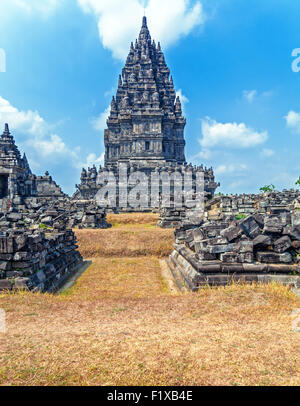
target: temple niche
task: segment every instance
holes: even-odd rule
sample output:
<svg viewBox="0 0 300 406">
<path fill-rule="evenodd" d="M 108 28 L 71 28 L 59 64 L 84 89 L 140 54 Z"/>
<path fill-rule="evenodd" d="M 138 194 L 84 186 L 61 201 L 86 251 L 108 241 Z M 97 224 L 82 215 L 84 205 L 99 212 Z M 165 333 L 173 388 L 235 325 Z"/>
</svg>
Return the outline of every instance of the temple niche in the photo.
<svg viewBox="0 0 300 406">
<path fill-rule="evenodd" d="M 127 164 L 129 174 L 136 170 L 144 172 L 148 175 L 155 170 L 180 171 L 191 170 L 195 177 L 197 172 L 204 172 L 205 188 L 207 195 L 212 196 L 219 185 L 215 182 L 212 168 L 208 169 L 201 166 L 196 167 L 186 163 L 184 132 L 186 121 L 183 115 L 180 99 L 176 94 L 172 77 L 159 42 L 156 44 L 151 38 L 146 17 L 143 17 L 142 26 L 137 40 L 130 45 L 130 50 L 124 67 L 119 77 L 116 95 L 112 97 L 110 112 L 107 122 L 107 127 L 104 132 L 105 155 L 104 162 L 104 167 L 99 169 L 94 168 L 83 169 L 81 179 L 73 198 L 78 199 L 92 199 L 99 189 L 95 177 L 103 171 L 113 171 L 116 175 L 121 164 Z"/>
</svg>

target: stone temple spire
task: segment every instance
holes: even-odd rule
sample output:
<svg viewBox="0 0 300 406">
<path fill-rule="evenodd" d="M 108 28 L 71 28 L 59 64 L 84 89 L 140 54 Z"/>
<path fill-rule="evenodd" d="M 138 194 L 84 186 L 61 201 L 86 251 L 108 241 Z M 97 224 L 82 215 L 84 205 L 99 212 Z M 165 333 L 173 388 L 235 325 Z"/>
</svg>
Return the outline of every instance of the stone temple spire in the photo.
<svg viewBox="0 0 300 406">
<path fill-rule="evenodd" d="M 5 123 L 5 126 L 4 131 L 2 135 L 2 138 L 5 139 L 11 139 L 13 138 L 10 133 L 9 128 L 9 127 L 8 123 Z"/>
<path fill-rule="evenodd" d="M 124 67 L 118 81 L 118 87 L 115 99 L 111 106 L 111 111 L 107 123 L 108 127 L 105 131 L 105 140 L 106 152 L 105 159 L 106 165 L 114 165 L 120 162 L 135 161 L 139 163 L 146 161 L 164 165 L 169 162 L 181 164 L 185 162 L 184 148 L 185 144 L 184 137 L 184 129 L 186 122 L 181 110 L 180 102 L 176 101 L 176 94 L 172 77 L 170 77 L 170 70 L 167 65 L 160 43 L 156 44 L 151 38 L 147 23 L 147 19 L 144 15 L 140 32 L 135 44 L 129 44 L 129 53 Z"/>
</svg>

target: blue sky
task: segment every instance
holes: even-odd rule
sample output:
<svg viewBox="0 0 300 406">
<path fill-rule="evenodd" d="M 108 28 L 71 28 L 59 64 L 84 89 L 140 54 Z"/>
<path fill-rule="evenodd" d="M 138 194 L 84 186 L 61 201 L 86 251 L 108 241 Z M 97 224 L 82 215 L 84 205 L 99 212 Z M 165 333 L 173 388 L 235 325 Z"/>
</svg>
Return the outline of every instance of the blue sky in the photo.
<svg viewBox="0 0 300 406">
<path fill-rule="evenodd" d="M 33 171 L 41 175 L 47 170 L 68 194 L 73 193 L 83 165 L 99 164 L 103 159 L 103 133 L 107 108 L 117 85 L 117 80 L 131 41 L 135 39 L 140 28 L 144 3 L 152 37 L 161 43 L 178 92 L 182 95 L 187 123 L 185 134 L 187 160 L 214 167 L 217 180 L 221 182 L 220 191 L 226 193 L 258 192 L 259 187 L 272 183 L 279 189 L 292 188 L 300 173 L 299 148 L 300 126 L 300 73 L 292 71 L 292 51 L 300 46 L 300 4 L 294 0 L 206 0 L 198 1 L 172 0 L 151 0 L 143 2 L 136 0 L 32 0 L 0 0 L 0 47 L 6 53 L 6 73 L 0 73 L 0 126 L 8 121 L 20 149 L 26 152 Z"/>
</svg>

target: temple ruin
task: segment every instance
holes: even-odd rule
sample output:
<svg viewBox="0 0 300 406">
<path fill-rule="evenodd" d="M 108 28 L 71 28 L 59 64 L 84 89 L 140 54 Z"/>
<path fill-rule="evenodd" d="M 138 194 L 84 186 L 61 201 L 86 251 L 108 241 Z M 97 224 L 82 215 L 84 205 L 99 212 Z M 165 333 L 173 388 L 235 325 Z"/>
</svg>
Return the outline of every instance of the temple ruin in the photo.
<svg viewBox="0 0 300 406">
<path fill-rule="evenodd" d="M 176 94 L 172 77 L 159 42 L 152 41 L 147 24 L 146 18 L 144 16 L 139 36 L 135 44 L 131 43 L 130 50 L 124 67 L 118 81 L 117 95 L 112 97 L 110 112 L 107 122 L 107 128 L 104 133 L 105 153 L 105 167 L 82 169 L 81 182 L 77 187 L 77 191 L 74 195 L 75 199 L 83 198 L 90 199 L 94 198 L 101 186 L 97 182 L 98 176 L 105 171 L 112 171 L 118 179 L 118 171 L 121 165 L 126 166 L 128 178 L 134 171 L 139 171 L 149 175 L 155 171 L 159 173 L 167 172 L 170 174 L 176 172 L 182 173 L 187 170 L 191 170 L 195 179 L 197 172 L 203 172 L 206 196 L 213 196 L 216 189 L 219 185 L 215 182 L 213 169 L 187 164 L 185 156 L 185 146 L 184 131 L 186 120 L 183 115 L 180 99 Z"/>
</svg>

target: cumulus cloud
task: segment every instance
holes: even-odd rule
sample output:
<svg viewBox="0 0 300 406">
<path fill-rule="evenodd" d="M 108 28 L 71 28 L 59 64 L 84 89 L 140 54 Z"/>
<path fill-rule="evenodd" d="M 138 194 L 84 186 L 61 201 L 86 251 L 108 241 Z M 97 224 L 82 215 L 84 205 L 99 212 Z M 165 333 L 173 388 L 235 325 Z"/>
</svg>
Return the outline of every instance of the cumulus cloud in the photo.
<svg viewBox="0 0 300 406">
<path fill-rule="evenodd" d="M 226 147 L 236 149 L 255 147 L 256 146 L 264 143 L 268 137 L 267 131 L 260 132 L 256 131 L 250 127 L 248 127 L 243 123 L 220 123 L 206 116 L 206 119 L 202 120 L 202 137 L 199 141 L 202 148 L 207 149 L 214 147 Z"/>
<path fill-rule="evenodd" d="M 214 171 L 216 175 L 236 173 L 247 169 L 247 166 L 244 164 L 232 164 L 226 165 L 222 164 L 224 165 L 218 165 L 220 166 L 216 167 L 215 171 Z"/>
<path fill-rule="evenodd" d="M 7 12 L 9 9 L 18 8 L 19 11 L 22 11 L 28 14 L 37 13 L 43 16 L 47 16 L 53 13 L 59 5 L 63 3 L 64 0 L 9 0 L 9 2 L 0 2 L 0 12 L 2 9 Z"/>
<path fill-rule="evenodd" d="M 60 136 L 51 132 L 52 128 L 40 115 L 38 111 L 26 110 L 28 111 L 21 111 L 4 98 L 0 97 L 0 121 L 4 128 L 4 123 L 9 123 L 11 131 L 18 133 L 18 137 L 17 144 L 22 147 L 29 159 L 31 164 L 36 168 L 42 167 L 46 164 L 51 164 L 60 162 L 64 163 L 68 162 L 72 166 L 76 168 L 84 164 L 77 164 L 81 162 L 80 151 L 80 147 L 70 148 L 63 140 Z M 101 163 L 103 160 L 103 156 L 97 157 L 95 153 L 90 153 L 86 160 L 86 165 Z"/>
<path fill-rule="evenodd" d="M 41 117 L 37 111 L 27 110 L 29 111 L 20 111 L 15 107 L 7 100 L 0 96 L 0 121 L 3 122 L 5 121 L 9 123 L 12 129 L 19 130 L 23 132 L 28 133 L 32 135 L 36 134 L 41 135 L 47 131 L 48 126 L 44 119 Z"/>
<path fill-rule="evenodd" d="M 289 129 L 298 134 L 300 134 L 300 113 L 297 112 L 290 110 L 287 115 L 284 117 L 286 121 L 286 123 Z"/>
<path fill-rule="evenodd" d="M 140 28 L 139 24 L 144 12 L 144 2 L 137 0 L 100 0 L 77 0 L 79 5 L 85 13 L 91 13 L 95 15 L 97 20 L 100 39 L 104 47 L 110 50 L 115 58 L 123 61 L 127 56 L 129 49 L 128 44 L 136 38 Z M 205 20 L 205 16 L 201 2 L 197 1 L 192 7 L 190 0 L 149 0 L 146 9 L 146 13 L 148 20 L 148 26 L 154 39 L 162 41 L 162 44 L 165 48 L 174 43 L 180 38 L 187 35 L 197 26 L 203 25 Z"/>
<path fill-rule="evenodd" d="M 94 165 L 98 166 L 104 164 L 104 159 L 105 153 L 103 152 L 97 157 L 98 156 L 94 153 L 92 153 L 87 156 L 86 161 L 82 163 L 82 162 L 78 164 L 79 169 L 80 168 L 82 167 L 86 168 L 91 167 Z"/>
</svg>

